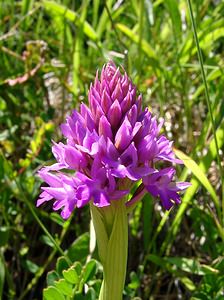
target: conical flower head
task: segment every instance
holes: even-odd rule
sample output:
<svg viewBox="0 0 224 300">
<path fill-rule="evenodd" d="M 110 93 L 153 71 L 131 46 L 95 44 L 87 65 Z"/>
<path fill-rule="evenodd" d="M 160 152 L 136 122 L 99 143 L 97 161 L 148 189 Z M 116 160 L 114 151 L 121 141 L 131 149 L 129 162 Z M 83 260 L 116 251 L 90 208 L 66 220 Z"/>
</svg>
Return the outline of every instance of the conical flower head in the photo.
<svg viewBox="0 0 224 300">
<path fill-rule="evenodd" d="M 122 74 L 111 61 L 102 69 L 100 79 L 97 74 L 94 83 L 90 87 L 88 98 L 89 105 L 81 104 L 79 112 L 74 110 L 71 116 L 67 117 L 66 123 L 61 125 L 61 130 L 66 139 L 66 143 L 54 143 L 52 151 L 57 161 L 54 165 L 45 167 L 39 171 L 40 177 L 50 186 L 42 188 L 42 192 L 37 202 L 38 206 L 44 202 L 54 199 L 53 210 L 62 209 L 62 218 L 68 218 L 75 207 L 81 207 L 92 201 L 94 205 L 101 207 L 110 205 L 111 201 L 117 201 L 129 192 L 134 182 L 140 180 L 146 189 L 154 196 L 160 196 L 164 208 L 169 209 L 174 202 L 179 203 L 180 199 L 178 191 L 185 189 L 188 185 L 187 183 L 176 183 L 172 180 L 175 173 L 174 168 L 158 170 L 158 161 L 167 161 L 171 163 L 181 163 L 176 159 L 172 149 L 172 143 L 164 136 L 159 134 L 163 122 L 157 123 L 156 119 L 147 109 L 143 110 L 141 95 L 137 95 L 136 88 L 128 77 L 126 73 Z"/>
</svg>

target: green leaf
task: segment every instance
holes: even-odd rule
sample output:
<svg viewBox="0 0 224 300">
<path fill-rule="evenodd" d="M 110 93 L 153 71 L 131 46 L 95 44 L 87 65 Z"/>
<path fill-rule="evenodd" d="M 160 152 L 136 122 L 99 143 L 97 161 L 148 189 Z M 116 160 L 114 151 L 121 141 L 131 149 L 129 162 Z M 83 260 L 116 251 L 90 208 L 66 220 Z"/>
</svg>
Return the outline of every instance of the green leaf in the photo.
<svg viewBox="0 0 224 300">
<path fill-rule="evenodd" d="M 7 106 L 6 102 L 1 96 L 0 98 L 0 111 L 6 110 Z"/>
<path fill-rule="evenodd" d="M 198 36 L 200 44 L 200 46 L 203 50 L 207 52 L 211 51 L 211 46 L 214 45 L 215 40 L 219 38 L 224 35 L 223 31 L 224 23 L 223 19 L 220 19 L 216 21 L 207 19 L 203 22 L 202 22 L 200 26 L 202 30 L 198 32 Z M 194 46 L 193 36 L 189 33 L 184 43 L 180 52 L 180 62 L 183 63 L 187 62 L 190 58 L 190 57 L 195 55 L 197 51 L 197 49 L 195 45 Z"/>
<path fill-rule="evenodd" d="M 221 69 L 216 69 L 214 70 L 213 70 L 208 74 L 206 78 L 207 82 L 213 81 L 214 80 L 222 76 L 223 76 L 223 70 Z M 197 89 L 193 95 L 192 96 L 192 100 L 197 99 L 201 94 L 204 90 L 205 88 L 204 84 L 201 84 Z"/>
<path fill-rule="evenodd" d="M 140 282 L 139 278 L 136 273 L 137 272 L 131 272 L 130 275 L 131 282 L 128 284 L 128 287 L 134 290 L 138 289 L 139 288 L 141 283 Z"/>
<path fill-rule="evenodd" d="M 85 233 L 81 235 L 72 243 L 67 252 L 68 257 L 74 262 L 77 261 L 82 261 L 84 262 L 89 253 L 89 242 L 90 236 L 89 238 L 89 233 Z"/>
<path fill-rule="evenodd" d="M 85 283 L 92 279 L 96 273 L 96 261 L 92 259 L 93 260 L 91 260 L 86 264 L 83 275 L 83 279 L 84 283 Z"/>
<path fill-rule="evenodd" d="M 107 250 L 108 238 L 108 237 L 104 223 L 102 212 L 93 205 L 91 205 L 91 215 L 93 222 L 96 234 L 98 251 L 98 254 L 100 258 L 100 261 L 104 264 L 105 259 Z"/>
<path fill-rule="evenodd" d="M 155 264 L 163 268 L 168 269 L 169 269 L 169 265 L 166 261 L 166 260 L 156 255 L 151 254 L 147 256 L 147 259 L 151 261 Z"/>
<path fill-rule="evenodd" d="M 182 257 L 169 257 L 164 259 L 166 260 L 166 261 L 174 265 L 183 271 L 186 272 L 193 274 L 199 275 L 214 274 L 219 273 L 219 271 L 209 266 L 204 265 L 204 267 L 195 259 L 188 258 Z"/>
<path fill-rule="evenodd" d="M 61 226 L 63 226 L 65 222 L 62 218 L 58 213 L 53 213 L 55 212 L 51 213 L 50 214 L 50 219 L 54 221 L 56 223 Z"/>
<path fill-rule="evenodd" d="M 211 47 L 217 39 L 224 37 L 224 27 L 220 27 L 222 28 L 218 28 L 207 34 L 202 40 L 200 44 L 201 44 L 201 48 L 206 50 L 207 49 Z"/>
<path fill-rule="evenodd" d="M 201 268 L 202 272 L 205 272 L 203 273 L 207 275 L 212 274 L 218 274 L 219 272 L 220 271 L 208 265 L 202 264 L 201 263 Z"/>
<path fill-rule="evenodd" d="M 47 285 L 49 286 L 53 286 L 55 282 L 55 281 L 59 280 L 59 276 L 57 272 L 55 271 L 51 271 L 49 272 L 48 272 L 46 280 L 47 281 Z"/>
<path fill-rule="evenodd" d="M 55 246 L 51 239 L 46 235 L 41 235 L 40 240 L 45 244 L 51 247 L 51 248 L 55 248 Z"/>
<path fill-rule="evenodd" d="M 123 288 L 125 283 L 125 279 L 127 266 L 128 239 L 128 227 L 127 212 L 126 207 L 124 201 L 120 200 L 116 201 L 114 205 L 115 209 L 115 214 L 113 217 L 113 222 L 107 248 L 106 257 L 106 262 L 104 266 L 104 280 L 107 276 L 107 283 L 111 284 L 110 288 L 106 289 L 106 298 L 117 299 L 122 295 Z M 111 211 L 114 209 L 110 207 Z"/>
<path fill-rule="evenodd" d="M 56 288 L 52 286 L 49 287 L 43 290 L 43 296 L 44 300 L 65 300 L 65 298 L 61 292 Z"/>
<path fill-rule="evenodd" d="M 74 300 L 86 300 L 86 295 L 83 295 L 82 292 L 76 292 L 75 297 L 74 295 Z"/>
<path fill-rule="evenodd" d="M 154 204 L 152 198 L 152 196 L 148 193 L 143 197 L 142 201 L 143 205 L 142 206 L 142 210 L 143 228 L 143 229 L 144 249 L 147 250 L 150 242 L 152 241 L 151 237 L 153 229 L 152 222 L 153 215 L 154 211 Z M 158 230 L 158 227 L 157 228 Z"/>
<path fill-rule="evenodd" d="M 69 296 L 71 297 L 73 293 L 73 288 L 72 284 L 68 283 L 65 279 L 60 279 L 59 281 L 55 282 L 55 287 L 63 293 L 64 295 Z"/>
<path fill-rule="evenodd" d="M 156 255 L 151 254 L 147 258 L 155 264 L 166 270 L 172 274 L 176 277 L 178 277 L 187 288 L 191 291 L 195 290 L 196 288 L 193 283 L 188 277 L 184 276 L 183 275 L 179 270 L 188 273 L 202 276 L 212 274 L 218 274 L 219 270 L 209 266 L 201 265 L 198 260 L 194 258 L 176 257 L 165 257 L 163 258 Z"/>
<path fill-rule="evenodd" d="M 67 270 L 65 270 L 61 273 L 63 273 L 63 276 L 69 283 L 76 284 L 79 282 L 79 278 L 77 273 L 75 269 L 73 268 L 75 267 L 71 267 Z"/>
<path fill-rule="evenodd" d="M 181 277 L 180 280 L 186 287 L 189 291 L 193 291 L 196 290 L 196 286 L 194 284 L 192 280 L 191 280 L 187 277 Z"/>
<path fill-rule="evenodd" d="M 82 271 L 82 266 L 80 262 L 75 262 L 73 266 L 76 271 L 79 277 L 81 275 Z"/>
<path fill-rule="evenodd" d="M 5 246 L 7 244 L 9 237 L 9 228 L 4 226 L 5 227 L 1 227 L 0 230 L 0 247 Z"/>
<path fill-rule="evenodd" d="M 39 266 L 33 262 L 27 259 L 25 262 L 25 265 L 30 272 L 35 274 L 39 269 Z"/>
<path fill-rule="evenodd" d="M 90 289 L 89 287 L 87 294 L 85 296 L 85 300 L 96 300 L 97 299 L 95 290 L 91 287 Z"/>
<path fill-rule="evenodd" d="M 57 272 L 59 275 L 59 276 L 63 276 L 62 275 L 63 270 L 65 270 L 69 268 L 69 266 L 66 259 L 64 258 L 66 257 L 59 257 L 56 264 L 56 268 Z"/>
</svg>

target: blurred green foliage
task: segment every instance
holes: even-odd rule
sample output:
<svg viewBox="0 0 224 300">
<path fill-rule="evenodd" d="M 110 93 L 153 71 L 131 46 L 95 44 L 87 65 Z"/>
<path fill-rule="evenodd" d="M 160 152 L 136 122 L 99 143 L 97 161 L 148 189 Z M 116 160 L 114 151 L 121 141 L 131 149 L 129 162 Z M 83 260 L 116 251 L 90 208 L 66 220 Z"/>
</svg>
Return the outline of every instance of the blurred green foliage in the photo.
<svg viewBox="0 0 224 300">
<path fill-rule="evenodd" d="M 217 151 L 202 78 L 187 2 L 183 0 L 88 1 L 63 0 L 59 1 L 0 0 L 0 175 L 0 299 L 11 299 L 97 299 L 103 272 L 94 245 L 94 234 L 89 229 L 90 218 L 88 208 L 76 210 L 71 218 L 64 222 L 58 214 L 52 212 L 51 205 L 46 204 L 44 209 L 35 209 L 35 203 L 39 193 L 41 183 L 37 176 L 37 171 L 41 166 L 52 163 L 51 140 L 60 140 L 59 124 L 64 120 L 66 115 L 82 101 L 87 101 L 88 86 L 94 78 L 96 70 L 110 59 L 124 66 L 143 95 L 144 103 L 157 115 L 165 118 L 164 131 L 174 141 L 175 147 L 188 155 L 184 156 L 185 168 L 178 168 L 178 178 L 191 180 L 192 185 L 184 195 L 182 204 L 169 212 L 164 212 L 157 199 L 145 196 L 130 217 L 129 254 L 127 278 L 124 299 L 224 299 L 223 225 L 224 207 L 222 180 L 219 168 L 224 166 L 217 163 Z M 224 1 L 199 0 L 193 1 L 193 14 L 202 55 L 220 157 L 223 159 L 224 127 L 224 95 L 224 55 Z M 177 155 L 184 155 L 178 150 Z"/>
</svg>

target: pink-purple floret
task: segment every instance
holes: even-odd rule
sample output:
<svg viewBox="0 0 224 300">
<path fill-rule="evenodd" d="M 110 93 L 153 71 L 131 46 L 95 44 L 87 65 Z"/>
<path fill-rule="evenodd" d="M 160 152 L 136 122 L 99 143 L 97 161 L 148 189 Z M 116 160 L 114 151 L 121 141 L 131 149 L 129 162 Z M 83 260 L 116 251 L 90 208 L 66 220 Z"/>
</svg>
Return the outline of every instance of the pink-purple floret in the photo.
<svg viewBox="0 0 224 300">
<path fill-rule="evenodd" d="M 170 209 L 174 203 L 180 203 L 180 197 L 178 192 L 187 188 L 190 184 L 183 182 L 176 183 L 172 180 L 176 172 L 173 167 L 158 169 L 158 162 L 167 161 L 171 163 L 182 163 L 175 157 L 172 147 L 172 143 L 163 135 L 159 135 L 163 122 L 157 123 L 156 118 L 152 116 L 148 109 L 142 110 L 142 97 L 136 95 L 136 88 L 126 74 L 122 75 L 119 69 L 111 62 L 103 67 L 99 80 L 97 73 L 94 84 L 89 87 L 89 108 L 83 102 L 80 106 L 80 112 L 74 110 L 71 116 L 67 117 L 66 123 L 61 125 L 62 134 L 66 137 L 66 143 L 54 143 L 52 150 L 57 162 L 51 166 L 46 166 L 39 171 L 39 176 L 50 186 L 41 188 L 42 192 L 37 202 L 37 206 L 47 201 L 54 199 L 53 210 L 62 209 L 61 215 L 65 219 L 69 217 L 75 207 L 82 207 L 91 201 L 98 207 L 109 206 L 111 201 L 118 200 L 130 192 L 130 188 L 135 181 L 142 180 L 146 190 L 155 197 L 160 197 L 163 205 L 166 209 Z"/>
</svg>

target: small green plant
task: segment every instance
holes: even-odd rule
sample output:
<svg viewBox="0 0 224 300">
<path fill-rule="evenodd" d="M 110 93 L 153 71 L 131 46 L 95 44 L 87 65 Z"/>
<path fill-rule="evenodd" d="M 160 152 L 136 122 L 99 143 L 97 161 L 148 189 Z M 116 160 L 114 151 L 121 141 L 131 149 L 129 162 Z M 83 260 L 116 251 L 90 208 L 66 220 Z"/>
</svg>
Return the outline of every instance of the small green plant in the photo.
<svg viewBox="0 0 224 300">
<path fill-rule="evenodd" d="M 95 276 L 102 273 L 102 268 L 96 260 L 92 259 L 83 265 L 81 262 L 76 262 L 70 266 L 68 265 L 67 260 L 63 257 L 58 257 L 56 265 L 56 270 L 52 271 L 47 274 L 47 287 L 43 291 L 43 299 L 46 300 L 71 300 L 69 299 L 80 300 L 84 299 L 93 300 L 98 299 L 101 282 L 102 281 Z"/>
</svg>

